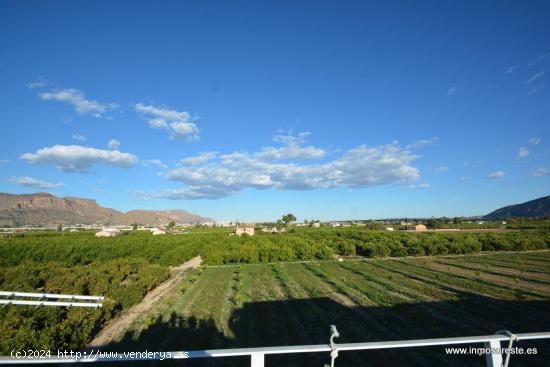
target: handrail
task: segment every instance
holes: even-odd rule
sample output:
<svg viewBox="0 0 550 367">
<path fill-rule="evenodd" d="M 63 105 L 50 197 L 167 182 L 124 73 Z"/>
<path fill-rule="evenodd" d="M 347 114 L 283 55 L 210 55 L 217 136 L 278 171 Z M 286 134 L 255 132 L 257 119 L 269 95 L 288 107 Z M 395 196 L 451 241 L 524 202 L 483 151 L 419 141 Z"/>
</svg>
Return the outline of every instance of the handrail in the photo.
<svg viewBox="0 0 550 367">
<path fill-rule="evenodd" d="M 330 352 L 332 349 L 330 344 L 319 344 L 317 345 L 283 346 L 225 349 L 165 352 L 164 356 L 140 356 L 139 352 L 130 358 L 130 352 L 120 352 L 114 357 L 115 352 L 81 351 L 81 357 L 69 357 L 34 359 L 19 359 L 11 357 L 0 357 L 0 364 L 39 364 L 62 363 L 103 362 L 116 362 L 170 359 L 205 358 L 211 358 L 245 356 L 251 356 L 251 367 L 264 367 L 264 355 L 279 354 L 287 354 L 321 352 Z M 338 351 L 376 350 L 381 349 L 419 347 L 445 345 L 476 344 L 483 343 L 487 346 L 500 346 L 500 342 L 510 340 L 510 336 L 499 334 L 489 335 L 443 338 L 404 340 L 337 344 Z M 525 333 L 515 334 L 519 341 L 550 338 L 550 332 L 538 332 L 536 333 Z M 502 366 L 502 355 L 487 356 L 487 365 L 493 367 Z"/>
<path fill-rule="evenodd" d="M 0 291 L 0 305 L 9 306 L 9 305 L 30 306 L 46 306 L 69 307 L 89 307 L 98 308 L 102 306 L 103 296 L 72 295 L 62 294 L 40 293 L 18 292 L 4 291 Z"/>
<path fill-rule="evenodd" d="M 15 292 L 5 291 L 0 291 L 0 296 L 7 297 L 20 297 L 37 298 L 60 299 L 70 299 L 81 300 L 100 301 L 104 300 L 104 296 L 97 296 L 75 295 L 60 294 L 42 293 Z"/>
</svg>

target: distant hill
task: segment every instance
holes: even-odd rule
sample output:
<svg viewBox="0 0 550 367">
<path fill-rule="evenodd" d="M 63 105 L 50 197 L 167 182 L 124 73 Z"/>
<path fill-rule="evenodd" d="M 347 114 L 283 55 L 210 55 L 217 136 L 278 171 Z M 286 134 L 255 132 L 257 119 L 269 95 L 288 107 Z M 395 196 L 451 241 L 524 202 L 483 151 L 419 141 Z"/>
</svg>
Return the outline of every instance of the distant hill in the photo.
<svg viewBox="0 0 550 367">
<path fill-rule="evenodd" d="M 178 223 L 200 223 L 214 221 L 210 218 L 204 217 L 181 210 L 154 211 L 150 210 L 134 210 L 124 213 L 117 210 L 99 206 L 95 200 L 71 197 L 59 198 L 53 195 L 46 193 L 27 194 L 19 195 L 0 193 L 0 226 L 42 225 L 47 226 L 62 224 L 99 224 L 128 225 L 136 222 L 145 225 L 165 224 L 171 221 Z"/>
<path fill-rule="evenodd" d="M 546 196 L 520 204 L 512 205 L 501 208 L 494 211 L 484 217 L 484 219 L 497 219 L 515 217 L 550 217 L 550 196 Z"/>
</svg>

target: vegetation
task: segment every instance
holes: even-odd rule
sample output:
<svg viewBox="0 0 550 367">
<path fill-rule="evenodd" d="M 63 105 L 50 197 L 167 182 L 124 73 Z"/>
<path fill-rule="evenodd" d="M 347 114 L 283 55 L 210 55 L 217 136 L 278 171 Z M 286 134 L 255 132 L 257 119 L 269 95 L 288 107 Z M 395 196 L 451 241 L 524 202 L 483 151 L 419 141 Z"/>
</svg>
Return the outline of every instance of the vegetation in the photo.
<svg viewBox="0 0 550 367">
<path fill-rule="evenodd" d="M 15 306 L 0 308 L 0 352 L 6 356 L 13 349 L 61 348 L 76 349 L 85 346 L 95 332 L 107 321 L 115 316 L 121 311 L 140 301 L 146 293 L 168 277 L 169 273 L 166 268 L 156 265 L 152 265 L 143 260 L 132 260 L 118 259 L 71 266 L 55 261 L 44 263 L 25 261 L 15 266 L 1 269 L 0 278 L 0 289 L 22 291 L 90 295 L 105 295 L 106 299 L 101 309 L 71 309 L 48 307 L 35 308 Z"/>
<path fill-rule="evenodd" d="M 550 247 L 550 232 L 541 230 L 482 233 L 412 233 L 377 231 L 362 227 L 329 228 L 289 227 L 283 234 L 262 233 L 249 237 L 229 236 L 231 228 L 193 228 L 187 234 L 156 236 L 140 231 L 130 231 L 114 238 L 95 238 L 93 232 L 64 233 L 50 232 L 11 235 L 0 239 L 0 289 L 8 290 L 79 294 L 106 295 L 105 306 L 98 310 L 49 308 L 7 307 L 0 309 L 0 352 L 4 354 L 14 348 L 77 348 L 85 346 L 102 325 L 121 311 L 140 301 L 145 293 L 169 277 L 168 266 L 178 265 L 200 254 L 206 265 L 238 264 L 234 266 L 219 268 L 202 268 L 192 272 L 168 303 L 176 307 L 186 300 L 185 312 L 197 312 L 196 318 L 215 325 L 210 332 L 220 342 L 235 335 L 236 344 L 248 345 L 272 341 L 280 325 L 276 325 L 267 335 L 257 338 L 244 336 L 256 331 L 259 336 L 265 329 L 253 331 L 260 325 L 243 326 L 238 320 L 258 317 L 249 315 L 249 306 L 231 316 L 235 310 L 259 299 L 307 300 L 318 297 L 328 297 L 346 305 L 394 307 L 406 300 L 413 302 L 429 299 L 424 294 L 439 299 L 447 294 L 438 295 L 436 288 L 444 285 L 471 292 L 509 299 L 546 298 L 548 291 L 539 284 L 547 282 L 549 256 L 544 252 L 534 259 L 530 254 L 487 257 L 468 257 L 467 263 L 447 257 L 436 260 L 377 260 L 370 262 L 325 262 L 337 256 L 353 258 L 359 256 L 375 258 L 430 255 L 471 254 L 481 251 L 516 251 L 546 249 Z M 291 324 L 328 321 L 339 312 L 323 315 L 324 309 L 335 305 L 316 305 L 315 300 L 289 304 L 290 312 L 284 311 Z M 325 342 L 326 329 L 314 331 L 296 331 L 289 341 L 315 335 L 314 340 Z M 250 267 L 242 264 L 290 262 L 303 260 L 324 261 L 322 265 L 308 264 L 274 265 Z M 389 322 L 390 330 L 397 330 L 398 319 Z M 269 322 L 278 316 L 262 310 Z M 350 335 L 362 335 L 358 325 Z M 145 324 L 152 326 L 157 322 L 150 318 Z M 217 297 L 214 303 L 205 297 Z"/>
<path fill-rule="evenodd" d="M 545 249 L 550 246 L 550 232 L 506 232 L 484 233 L 393 233 L 381 231 L 370 231 L 360 227 L 337 229 L 324 227 L 316 229 L 310 228 L 301 229 L 293 228 L 286 233 L 277 235 L 265 234 L 251 237 L 221 238 L 221 242 L 211 241 L 203 246 L 201 252 L 207 264 L 252 263 L 267 262 L 315 260 L 331 259 L 336 255 L 348 256 L 359 255 L 369 257 L 391 257 L 473 253 L 481 251 L 497 251 L 501 250 L 514 251 Z"/>
<path fill-rule="evenodd" d="M 53 261 L 69 266 L 82 265 L 114 259 L 135 258 L 163 266 L 178 265 L 200 253 L 207 265 L 238 263 L 260 263 L 331 259 L 335 256 L 394 257 L 475 253 L 481 251 L 519 251 L 545 249 L 550 247 L 550 231 L 529 231 L 474 233 L 443 233 L 439 232 L 413 233 L 374 231 L 359 227 L 337 228 L 290 228 L 284 233 L 278 234 L 261 234 L 243 237 L 229 236 L 230 230 L 225 228 L 195 229 L 189 234 L 153 236 L 145 232 L 128 232 L 115 238 L 95 238 L 92 232 L 59 234 L 53 233 L 22 234 L 0 240 L 0 267 L 14 266 L 26 261 L 41 263 Z"/>
<path fill-rule="evenodd" d="M 295 221 L 296 221 L 297 218 L 292 214 L 288 213 L 290 214 L 283 215 L 282 219 L 281 219 L 283 223 L 287 226 L 291 223 Z"/>
<path fill-rule="evenodd" d="M 173 295 L 173 303 L 155 311 L 154 322 L 141 323 L 128 333 L 126 340 L 110 347 L 120 350 L 158 345 L 158 333 L 162 329 L 162 345 L 169 350 L 181 349 L 182 344 L 191 349 L 313 344 L 328 343 L 328 326 L 335 322 L 341 334 L 338 343 L 490 334 L 502 328 L 522 333 L 550 329 L 550 252 L 532 253 L 510 253 L 487 256 L 444 256 L 428 258 L 353 260 L 282 264 L 241 265 L 212 267 L 190 273 L 184 291 Z M 404 350 L 398 352 L 341 352 L 336 365 L 474 365 L 483 365 L 483 358 L 478 356 L 456 357 L 445 356 L 443 348 L 437 347 L 426 353 L 426 349 Z M 301 356 L 268 357 L 267 365 L 321 366 L 329 360 L 328 352 Z M 544 365 L 546 356 L 514 356 L 517 365 Z M 519 346 L 542 346 L 536 342 L 519 342 Z"/>
</svg>

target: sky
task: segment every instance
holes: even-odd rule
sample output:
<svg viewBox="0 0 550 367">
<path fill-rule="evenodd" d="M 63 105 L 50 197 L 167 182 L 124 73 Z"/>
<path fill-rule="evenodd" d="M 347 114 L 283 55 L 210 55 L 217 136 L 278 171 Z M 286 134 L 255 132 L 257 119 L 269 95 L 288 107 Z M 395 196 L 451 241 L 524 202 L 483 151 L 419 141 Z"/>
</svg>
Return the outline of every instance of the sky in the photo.
<svg viewBox="0 0 550 367">
<path fill-rule="evenodd" d="M 0 6 L 0 191 L 17 194 L 39 192 L 96 199 L 100 205 L 126 211 L 132 209 L 183 209 L 220 220 L 269 221 L 291 212 L 300 220 L 362 219 L 482 215 L 502 206 L 550 195 L 550 1 L 371 1 L 0 1 Z"/>
</svg>

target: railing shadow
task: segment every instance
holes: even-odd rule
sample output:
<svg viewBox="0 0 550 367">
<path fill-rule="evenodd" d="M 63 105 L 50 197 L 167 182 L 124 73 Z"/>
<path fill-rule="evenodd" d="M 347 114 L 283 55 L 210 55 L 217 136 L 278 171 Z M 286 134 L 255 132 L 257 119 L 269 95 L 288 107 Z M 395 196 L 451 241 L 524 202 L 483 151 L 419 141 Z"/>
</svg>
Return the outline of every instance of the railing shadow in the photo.
<svg viewBox="0 0 550 367">
<path fill-rule="evenodd" d="M 228 338 L 214 320 L 198 320 L 192 316 L 188 318 L 172 313 L 167 319 L 159 317 L 138 332 L 128 332 L 120 342 L 104 346 L 101 350 L 122 351 L 164 351 L 317 344 L 328 344 L 330 324 L 336 324 L 341 334 L 338 343 L 486 335 L 505 329 L 516 333 L 546 331 L 550 330 L 550 301 L 506 301 L 462 292 L 457 301 L 441 301 L 399 304 L 392 307 L 361 307 L 347 306 L 328 298 L 322 298 L 245 303 L 242 307 L 234 310 L 229 319 L 229 327 L 233 335 Z M 444 346 L 424 348 L 411 348 L 371 351 L 341 352 L 335 366 L 485 366 L 485 357 L 474 355 L 464 356 L 446 355 Z M 330 361 L 329 352 L 323 353 L 292 355 L 274 355 L 266 357 L 266 366 L 322 366 Z M 511 366 L 545 366 L 550 358 L 550 343 L 546 341 L 520 341 L 514 345 L 525 348 L 538 347 L 536 355 L 512 356 Z M 154 362 L 137 362 L 124 365 L 233 366 L 249 366 L 249 358 L 233 358 L 224 358 Z"/>
</svg>

